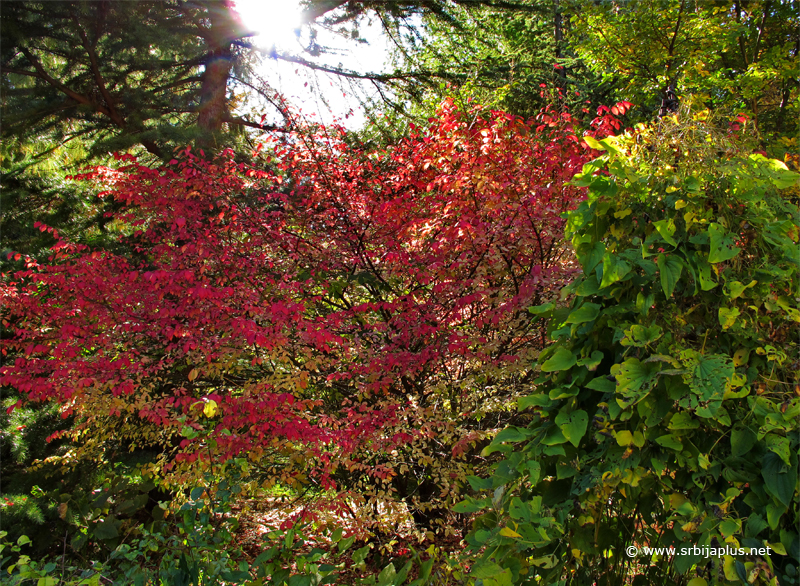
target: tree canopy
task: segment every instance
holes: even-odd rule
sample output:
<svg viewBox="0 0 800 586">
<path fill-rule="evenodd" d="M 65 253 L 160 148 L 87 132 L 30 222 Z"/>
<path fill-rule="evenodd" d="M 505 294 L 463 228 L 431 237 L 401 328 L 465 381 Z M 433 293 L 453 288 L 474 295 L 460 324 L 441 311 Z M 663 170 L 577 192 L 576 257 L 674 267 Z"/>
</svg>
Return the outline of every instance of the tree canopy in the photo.
<svg viewBox="0 0 800 586">
<path fill-rule="evenodd" d="M 575 49 L 590 67 L 603 74 L 617 78 L 618 91 L 647 111 L 665 113 L 675 111 L 683 96 L 702 97 L 710 107 L 733 113 L 746 112 L 762 133 L 774 140 L 781 136 L 792 137 L 797 131 L 799 89 L 798 84 L 798 48 L 800 44 L 800 26 L 795 3 L 787 1 L 760 1 L 744 2 L 675 0 L 655 2 L 639 1 L 620 3 L 577 3 L 572 19 L 576 27 Z"/>
</svg>

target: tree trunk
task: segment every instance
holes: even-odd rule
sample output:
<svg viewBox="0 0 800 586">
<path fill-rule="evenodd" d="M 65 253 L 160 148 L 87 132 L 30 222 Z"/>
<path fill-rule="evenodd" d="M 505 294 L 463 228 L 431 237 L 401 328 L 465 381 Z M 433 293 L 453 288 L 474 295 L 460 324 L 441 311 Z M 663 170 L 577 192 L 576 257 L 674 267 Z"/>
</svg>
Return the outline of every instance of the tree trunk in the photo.
<svg viewBox="0 0 800 586">
<path fill-rule="evenodd" d="M 208 1 L 208 9 L 210 25 L 205 37 L 209 49 L 202 79 L 198 124 L 199 128 L 209 134 L 213 134 L 219 131 L 227 115 L 227 84 L 233 64 L 232 42 L 238 37 L 234 21 L 231 16 L 232 6 L 232 0 Z"/>
</svg>

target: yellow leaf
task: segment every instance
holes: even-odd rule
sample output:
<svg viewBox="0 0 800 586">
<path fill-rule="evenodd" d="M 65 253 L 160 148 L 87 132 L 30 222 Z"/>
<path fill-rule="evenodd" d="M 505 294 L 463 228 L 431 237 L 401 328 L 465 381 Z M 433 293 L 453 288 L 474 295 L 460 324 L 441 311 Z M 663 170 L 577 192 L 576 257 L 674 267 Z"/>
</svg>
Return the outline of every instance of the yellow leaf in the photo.
<svg viewBox="0 0 800 586">
<path fill-rule="evenodd" d="M 547 569 L 552 568 L 556 563 L 555 556 L 551 554 L 543 557 L 533 559 L 531 562 L 533 565 Z"/>
<path fill-rule="evenodd" d="M 747 363 L 749 356 L 749 349 L 744 348 L 740 348 L 734 353 L 733 360 L 734 366 L 737 367 L 741 366 Z"/>
<path fill-rule="evenodd" d="M 780 543 L 767 543 L 767 545 L 777 553 L 780 555 L 787 555 L 786 549 L 784 545 Z"/>
<path fill-rule="evenodd" d="M 644 446 L 645 442 L 645 440 L 644 436 L 641 432 L 637 431 L 633 433 L 633 442 L 635 446 L 640 448 Z"/>
<path fill-rule="evenodd" d="M 632 432 L 625 430 L 627 431 L 621 431 L 616 434 L 616 440 L 619 446 L 626 446 L 632 444 L 634 440 Z"/>
<path fill-rule="evenodd" d="M 203 412 L 207 418 L 212 418 L 216 415 L 218 408 L 218 404 L 213 400 L 208 400 L 204 407 Z"/>
<path fill-rule="evenodd" d="M 625 227 L 614 224 L 610 227 L 609 232 L 616 238 L 620 238 L 625 235 L 626 231 Z"/>
<path fill-rule="evenodd" d="M 688 501 L 686 497 L 678 493 L 675 493 L 669 496 L 670 505 L 672 509 L 676 509 Z"/>
<path fill-rule="evenodd" d="M 723 558 L 723 569 L 726 579 L 730 581 L 738 581 L 738 576 L 735 569 L 735 559 L 731 556 L 724 555 Z"/>
<path fill-rule="evenodd" d="M 626 217 L 632 213 L 631 209 L 627 208 L 616 212 L 614 213 L 614 217 L 618 219 L 622 219 Z"/>
<path fill-rule="evenodd" d="M 199 373 L 198 369 L 194 368 L 189 372 L 188 379 L 191 381 L 193 381 L 198 377 Z"/>
<path fill-rule="evenodd" d="M 521 536 L 520 534 L 514 531 L 508 527 L 504 527 L 500 530 L 499 534 L 506 537 L 515 538 L 520 538 Z"/>
<path fill-rule="evenodd" d="M 698 527 L 698 523 L 693 521 L 691 521 L 686 523 L 681 526 L 681 529 L 686 532 L 693 532 Z"/>
<path fill-rule="evenodd" d="M 687 586 L 707 586 L 707 583 L 705 579 L 698 577 L 694 578 L 688 582 Z"/>
</svg>

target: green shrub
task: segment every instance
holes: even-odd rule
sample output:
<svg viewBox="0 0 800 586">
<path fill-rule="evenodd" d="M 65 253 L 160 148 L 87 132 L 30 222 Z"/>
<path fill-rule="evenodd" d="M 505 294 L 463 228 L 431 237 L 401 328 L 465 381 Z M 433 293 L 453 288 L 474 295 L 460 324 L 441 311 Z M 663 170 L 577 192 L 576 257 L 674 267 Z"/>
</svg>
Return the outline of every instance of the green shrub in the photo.
<svg viewBox="0 0 800 586">
<path fill-rule="evenodd" d="M 102 540 L 106 548 L 87 548 L 84 556 L 69 555 L 77 548 L 64 549 L 63 555 L 37 556 L 27 535 L 9 541 L 7 532 L 0 532 L 0 584 L 11 586 L 36 583 L 42 586 L 95 586 L 108 583 L 141 586 L 215 586 L 219 585 L 276 586 L 319 586 L 339 583 L 343 572 L 348 572 L 348 582 L 365 586 L 422 586 L 426 584 L 454 584 L 461 574 L 455 566 L 455 560 L 431 546 L 426 561 L 417 553 L 383 563 L 376 569 L 366 566 L 372 550 L 370 545 L 357 544 L 355 536 L 346 537 L 342 529 L 323 530 L 322 535 L 330 544 L 330 548 L 312 547 L 307 536 L 316 528 L 302 525 L 268 531 L 264 536 L 263 551 L 253 560 L 247 561 L 235 537 L 239 522 L 232 514 L 231 503 L 242 494 L 237 482 L 236 466 L 228 466 L 225 474 L 231 478 L 193 489 L 187 501 L 177 511 L 169 512 L 170 506 L 166 502 L 158 507 L 160 520 L 126 527 L 124 537 L 113 521 L 100 524 L 106 529 L 86 528 L 77 534 L 85 541 Z M 116 546 L 107 554 L 109 545 Z"/>
<path fill-rule="evenodd" d="M 518 402 L 533 417 L 530 426 L 505 428 L 487 450 L 506 453 L 491 479 L 471 478 L 474 488 L 495 490 L 492 496 L 471 498 L 458 506 L 461 512 L 483 511 L 468 538 L 472 550 L 483 552 L 471 575 L 484 584 L 618 584 L 795 583 L 800 552 L 798 533 L 798 417 L 800 413 L 798 312 L 799 218 L 796 196 L 799 176 L 782 165 L 738 146 L 735 125 L 721 129 L 706 120 L 708 112 L 684 113 L 633 133 L 589 143 L 604 154 L 586 166 L 574 183 L 589 188 L 588 200 L 569 217 L 569 233 L 583 272 L 565 291 L 570 306 L 561 309 L 551 304 L 530 309 L 534 319 L 549 317 L 553 345 L 540 354 L 536 392 Z M 770 547 L 772 555 L 659 555 L 627 557 L 625 547 L 693 547 Z"/>
</svg>

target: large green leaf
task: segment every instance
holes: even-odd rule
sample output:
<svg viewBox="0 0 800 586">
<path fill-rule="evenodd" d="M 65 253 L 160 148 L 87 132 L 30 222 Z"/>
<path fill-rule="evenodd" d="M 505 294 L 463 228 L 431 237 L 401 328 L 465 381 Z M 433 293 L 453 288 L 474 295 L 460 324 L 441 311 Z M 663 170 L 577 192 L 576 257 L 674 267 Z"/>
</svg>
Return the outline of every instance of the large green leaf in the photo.
<svg viewBox="0 0 800 586">
<path fill-rule="evenodd" d="M 656 363 L 642 363 L 636 358 L 630 358 L 623 363 L 612 366 L 611 373 L 617 378 L 617 385 L 616 389 L 617 393 L 627 397 L 637 396 L 637 392 L 644 386 L 652 382 L 661 367 Z"/>
<path fill-rule="evenodd" d="M 491 478 L 485 478 L 472 475 L 466 477 L 469 483 L 471 488 L 476 491 L 487 490 L 492 487 L 492 483 Z"/>
<path fill-rule="evenodd" d="M 122 522 L 112 517 L 106 517 L 108 518 L 101 519 L 96 522 L 93 527 L 93 533 L 96 538 L 105 540 L 106 539 L 112 539 L 119 536 L 118 529 Z"/>
<path fill-rule="evenodd" d="M 578 361 L 578 365 L 586 367 L 589 371 L 595 371 L 604 358 L 603 352 L 597 350 L 593 350 L 590 356 L 583 358 Z"/>
<path fill-rule="evenodd" d="M 749 452 L 755 444 L 757 440 L 756 434 L 749 427 L 741 427 L 733 430 L 731 434 L 731 452 L 733 456 L 738 457 L 743 455 Z"/>
<path fill-rule="evenodd" d="M 551 302 L 542 305 L 529 307 L 528 310 L 531 313 L 535 315 L 548 315 L 555 308 L 555 304 Z"/>
<path fill-rule="evenodd" d="M 551 427 L 544 436 L 541 441 L 542 444 L 548 446 L 556 446 L 565 443 L 567 440 L 560 428 L 561 427 Z"/>
<path fill-rule="evenodd" d="M 745 290 L 754 286 L 757 284 L 757 280 L 752 280 L 746 285 L 736 280 L 726 283 L 726 294 L 729 299 L 732 300 L 737 298 L 743 294 Z"/>
<path fill-rule="evenodd" d="M 666 255 L 662 253 L 658 257 L 657 262 L 659 270 L 660 280 L 662 288 L 667 298 L 671 298 L 676 285 L 681 275 L 683 267 L 683 263 L 679 257 L 672 255 Z"/>
<path fill-rule="evenodd" d="M 676 451 L 681 451 L 683 447 L 682 442 L 675 436 L 671 434 L 668 434 L 657 437 L 655 441 L 660 445 L 664 447 L 672 449 Z"/>
<path fill-rule="evenodd" d="M 571 413 L 560 412 L 556 417 L 555 421 L 561 430 L 565 438 L 577 448 L 585 433 L 588 425 L 588 416 L 586 412 L 582 410 L 578 410 Z"/>
<path fill-rule="evenodd" d="M 700 288 L 704 291 L 708 291 L 714 289 L 717 285 L 716 281 L 712 278 L 711 264 L 708 261 L 702 258 L 701 259 L 699 254 L 694 257 L 697 262 L 697 275 L 699 280 Z"/>
<path fill-rule="evenodd" d="M 719 263 L 730 259 L 734 257 L 742 250 L 734 245 L 734 238 L 722 225 L 715 223 L 711 223 L 708 230 L 710 241 L 710 249 L 708 261 L 712 263 Z"/>
<path fill-rule="evenodd" d="M 672 417 L 669 423 L 669 430 L 689 430 L 698 428 L 701 423 L 692 417 L 691 413 L 687 412 L 679 412 Z"/>
<path fill-rule="evenodd" d="M 593 303 L 585 303 L 581 306 L 570 313 L 565 323 L 578 324 L 595 320 L 599 314 L 601 306 Z"/>
<path fill-rule="evenodd" d="M 487 498 L 477 499 L 467 496 L 465 500 L 455 504 L 452 508 L 453 512 L 465 514 L 472 513 L 482 510 L 491 504 L 491 499 Z"/>
<path fill-rule="evenodd" d="M 609 380 L 605 377 L 597 377 L 588 382 L 585 386 L 590 389 L 606 393 L 614 392 L 616 386 L 613 381 Z"/>
<path fill-rule="evenodd" d="M 509 426 L 498 433 L 493 442 L 499 443 L 504 442 L 515 443 L 523 441 L 529 437 L 530 433 L 527 429 L 514 426 Z"/>
<path fill-rule="evenodd" d="M 654 342 L 660 338 L 662 333 L 662 328 L 656 324 L 649 326 L 634 324 L 630 328 L 625 330 L 625 337 L 619 342 L 624 346 L 644 347 Z"/>
<path fill-rule="evenodd" d="M 595 269 L 596 266 L 602 261 L 605 254 L 605 245 L 601 242 L 596 242 L 592 247 L 588 253 L 581 254 L 580 259 L 581 264 L 585 272 L 588 273 Z"/>
<path fill-rule="evenodd" d="M 731 308 L 721 307 L 718 310 L 718 319 L 720 324 L 724 330 L 728 329 L 734 325 L 740 313 L 739 309 L 735 307 Z"/>
<path fill-rule="evenodd" d="M 790 465 L 791 461 L 791 442 L 790 438 L 774 433 L 767 433 L 763 438 L 769 451 L 779 456 L 786 465 Z M 796 431 L 796 422 L 793 422 L 792 429 Z M 760 431 L 762 434 L 764 428 L 762 427 Z"/>
<path fill-rule="evenodd" d="M 606 254 L 603 258 L 603 273 L 600 287 L 604 288 L 623 279 L 631 271 L 631 265 L 624 260 L 613 254 Z"/>
<path fill-rule="evenodd" d="M 594 295 L 599 291 L 600 287 L 595 274 L 590 274 L 581 282 L 575 290 L 576 295 L 583 297 Z"/>
<path fill-rule="evenodd" d="M 577 364 L 577 358 L 571 351 L 564 348 L 559 348 L 554 355 L 544 362 L 541 366 L 541 370 L 545 372 L 550 372 L 566 370 Z"/>
<path fill-rule="evenodd" d="M 380 573 L 378 577 L 377 586 L 390 586 L 394 583 L 394 579 L 396 572 L 394 565 L 390 562 Z"/>
<path fill-rule="evenodd" d="M 762 476 L 766 485 L 767 492 L 777 499 L 786 506 L 791 506 L 794 490 L 798 479 L 797 470 L 785 464 L 778 455 L 768 452 L 764 457 L 762 461 Z"/>
<path fill-rule="evenodd" d="M 653 225 L 664 240 L 669 244 L 673 246 L 677 246 L 677 243 L 673 236 L 675 232 L 676 228 L 674 221 L 672 218 L 653 222 Z"/>
<path fill-rule="evenodd" d="M 509 513 L 512 518 L 526 521 L 530 521 L 531 516 L 530 509 L 527 504 L 518 497 L 514 497 L 511 502 L 509 509 Z"/>
<path fill-rule="evenodd" d="M 547 394 L 535 394 L 518 398 L 518 409 L 523 410 L 532 407 L 539 407 L 546 409 L 554 404 Z"/>
<path fill-rule="evenodd" d="M 687 383 L 695 394 L 700 396 L 702 400 L 707 401 L 716 398 L 721 398 L 728 387 L 734 374 L 734 368 L 729 356 L 723 355 L 703 355 L 693 350 L 686 350 L 680 354 L 688 367 Z"/>
<path fill-rule="evenodd" d="M 511 586 L 512 582 L 512 572 L 508 569 L 504 569 L 496 563 L 491 561 L 479 561 L 473 568 L 470 575 L 481 581 L 484 586 Z"/>
<path fill-rule="evenodd" d="M 311 586 L 312 580 L 312 575 L 303 575 L 297 574 L 289 577 L 286 582 L 287 586 Z M 379 586 L 390 586 L 391 582 L 379 582 Z M 394 568 L 392 565 L 392 571 Z M 189 582 L 190 585 L 193 582 Z"/>
</svg>

